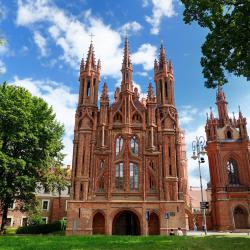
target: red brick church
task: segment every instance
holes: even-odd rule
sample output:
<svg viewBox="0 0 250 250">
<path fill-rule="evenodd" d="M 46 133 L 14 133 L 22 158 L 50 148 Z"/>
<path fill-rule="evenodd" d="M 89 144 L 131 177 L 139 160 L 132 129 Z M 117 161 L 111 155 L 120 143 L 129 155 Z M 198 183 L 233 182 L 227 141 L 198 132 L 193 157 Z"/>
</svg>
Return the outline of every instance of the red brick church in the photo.
<svg viewBox="0 0 250 250">
<path fill-rule="evenodd" d="M 126 37 L 125 42 L 123 60 L 121 69 L 122 79 L 120 88 L 116 88 L 114 95 L 114 102 L 110 104 L 107 86 L 104 82 L 101 97 L 98 96 L 98 92 L 101 68 L 100 61 L 96 64 L 93 44 L 90 45 L 86 61 L 82 60 L 80 67 L 80 85 L 78 105 L 75 116 L 74 143 L 73 155 L 71 199 L 68 203 L 67 234 L 103 234 L 126 235 L 167 234 L 170 227 L 176 230 L 179 226 L 185 231 L 185 202 L 187 198 L 187 181 L 186 158 L 183 131 L 179 128 L 178 116 L 174 99 L 174 75 L 172 62 L 167 60 L 163 45 L 161 45 L 159 59 L 154 62 L 154 87 L 149 83 L 147 99 L 142 102 L 137 88 L 134 88 L 132 78 L 132 65 L 129 53 L 128 39 Z M 153 89 L 156 88 L 156 96 Z M 100 104 L 98 108 L 98 100 L 100 100 Z"/>
<path fill-rule="evenodd" d="M 230 119 L 227 108 L 227 103 L 224 92 L 221 88 L 218 88 L 216 99 L 216 103 L 218 108 L 218 118 L 215 118 L 212 111 L 210 113 L 210 117 L 208 117 L 205 129 L 207 137 L 207 151 L 209 162 L 211 194 L 211 202 L 212 224 L 214 229 L 221 230 L 245 229 L 250 228 L 250 219 L 249 215 L 250 201 L 250 143 L 246 126 L 247 122 L 245 116 L 244 118 L 240 109 L 237 120 L 234 115 Z"/>
</svg>

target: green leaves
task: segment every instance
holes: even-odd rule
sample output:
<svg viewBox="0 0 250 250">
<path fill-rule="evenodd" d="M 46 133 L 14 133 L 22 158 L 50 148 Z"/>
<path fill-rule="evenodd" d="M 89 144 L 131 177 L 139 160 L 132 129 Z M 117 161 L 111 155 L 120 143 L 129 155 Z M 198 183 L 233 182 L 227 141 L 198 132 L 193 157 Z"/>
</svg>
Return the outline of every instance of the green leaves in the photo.
<svg viewBox="0 0 250 250">
<path fill-rule="evenodd" d="M 250 77 L 250 15 L 250 0 L 220 0 L 216 1 L 210 0 L 181 0 L 185 7 L 184 14 L 184 21 L 189 24 L 194 21 L 197 21 L 200 26 L 210 29 L 202 48 L 203 55 L 201 59 L 201 64 L 203 68 L 203 73 L 205 80 L 205 86 L 209 88 L 214 88 L 219 85 L 227 84 L 227 80 L 225 76 L 225 71 L 232 73 L 238 76 Z"/>
<path fill-rule="evenodd" d="M 33 200 L 37 182 L 40 182 L 47 173 L 49 168 L 55 165 L 61 164 L 63 158 L 61 151 L 63 147 L 62 138 L 64 131 L 63 126 L 56 121 L 52 108 L 47 105 L 41 98 L 33 97 L 28 91 L 23 88 L 9 85 L 5 83 L 0 86 L 0 205 L 8 204 L 16 200 L 25 202 Z"/>
</svg>

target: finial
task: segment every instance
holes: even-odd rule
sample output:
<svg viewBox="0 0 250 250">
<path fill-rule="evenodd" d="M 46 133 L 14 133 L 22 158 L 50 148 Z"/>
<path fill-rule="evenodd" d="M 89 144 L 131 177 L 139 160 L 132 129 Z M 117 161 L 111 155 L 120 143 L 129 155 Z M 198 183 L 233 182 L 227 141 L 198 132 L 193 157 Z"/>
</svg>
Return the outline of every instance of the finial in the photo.
<svg viewBox="0 0 250 250">
<path fill-rule="evenodd" d="M 241 111 L 240 104 L 239 106 L 238 104 L 239 114 Z"/>
<path fill-rule="evenodd" d="M 93 38 L 95 35 L 94 36 L 92 32 L 89 36 L 91 37 L 91 45 L 93 42 Z"/>
</svg>

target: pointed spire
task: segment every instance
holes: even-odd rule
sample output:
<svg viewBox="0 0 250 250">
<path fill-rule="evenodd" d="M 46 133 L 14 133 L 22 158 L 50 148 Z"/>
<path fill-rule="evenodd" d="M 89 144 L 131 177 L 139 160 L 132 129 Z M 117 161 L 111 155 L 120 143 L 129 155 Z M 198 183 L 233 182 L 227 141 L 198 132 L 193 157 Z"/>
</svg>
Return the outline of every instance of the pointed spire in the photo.
<svg viewBox="0 0 250 250">
<path fill-rule="evenodd" d="M 98 60 L 97 67 L 97 71 L 100 72 L 101 68 L 101 62 L 99 58 Z"/>
<path fill-rule="evenodd" d="M 104 82 L 103 86 L 101 98 L 101 101 L 107 101 L 109 97 L 108 96 L 108 90 L 106 82 L 105 84 Z"/>
<path fill-rule="evenodd" d="M 153 89 L 152 84 L 153 83 L 149 83 L 148 90 L 147 99 L 148 101 L 154 99 L 155 98 Z"/>
<path fill-rule="evenodd" d="M 122 65 L 122 69 L 129 68 L 132 66 L 131 63 L 130 59 L 129 50 L 128 38 L 127 35 L 125 39 L 124 50 L 123 61 Z"/>
<path fill-rule="evenodd" d="M 222 88 L 219 84 L 218 86 L 216 98 L 216 103 L 218 108 L 219 120 L 220 126 L 224 126 L 224 125 L 229 123 L 230 122 L 228 114 L 227 105 L 228 104 L 226 100 L 226 98 Z"/>
<path fill-rule="evenodd" d="M 242 119 L 243 119 L 243 115 L 241 111 L 240 105 L 238 106 L 239 112 L 239 118 Z"/>
<path fill-rule="evenodd" d="M 165 68 L 167 65 L 166 55 L 165 51 L 162 40 L 161 43 L 160 51 L 159 62 L 159 69 L 165 69 Z"/>
<path fill-rule="evenodd" d="M 80 67 L 80 72 L 84 70 L 84 56 L 81 60 Z"/>
<path fill-rule="evenodd" d="M 132 66 L 129 53 L 129 48 L 128 39 L 126 36 L 125 40 L 124 49 L 124 53 L 122 66 L 121 73 L 122 71 L 122 76 L 121 91 L 126 91 L 128 90 L 132 92 L 133 91 L 132 76 Z"/>
<path fill-rule="evenodd" d="M 85 70 L 87 70 L 96 69 L 95 60 L 94 49 L 92 41 L 91 40 L 91 44 L 90 44 L 88 53 L 86 62 L 85 66 Z"/>
<path fill-rule="evenodd" d="M 212 111 L 212 107 L 210 107 L 210 119 L 213 120 L 214 118 L 213 112 Z"/>
</svg>

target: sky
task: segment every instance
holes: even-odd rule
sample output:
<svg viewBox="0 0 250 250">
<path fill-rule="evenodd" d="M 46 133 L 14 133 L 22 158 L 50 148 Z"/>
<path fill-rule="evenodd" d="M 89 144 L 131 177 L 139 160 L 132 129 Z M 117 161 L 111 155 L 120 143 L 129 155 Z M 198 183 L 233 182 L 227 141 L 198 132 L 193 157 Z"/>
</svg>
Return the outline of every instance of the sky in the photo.
<svg viewBox="0 0 250 250">
<path fill-rule="evenodd" d="M 200 64 L 201 48 L 208 31 L 195 23 L 188 25 L 184 23 L 182 14 L 185 7 L 177 0 L 72 0 L 0 0 L 0 37 L 5 38 L 6 42 L 5 46 L 0 47 L 0 84 L 5 80 L 9 83 L 27 88 L 33 95 L 40 96 L 53 107 L 57 118 L 65 127 L 64 141 L 65 164 L 72 164 L 72 145 L 74 125 L 74 118 L 78 97 L 79 82 L 78 81 L 80 60 L 86 57 L 92 34 L 96 58 L 101 60 L 101 79 L 99 87 L 100 92 L 104 81 L 108 84 L 109 97 L 112 101 L 115 87 L 120 85 L 122 56 L 125 34 L 128 34 L 130 50 L 133 67 L 133 83 L 139 89 L 141 97 L 146 95 L 148 83 L 152 82 L 154 87 L 153 74 L 154 59 L 159 57 L 159 45 L 163 42 L 167 56 L 167 60 L 171 59 L 174 67 L 175 87 L 175 101 L 179 115 L 181 128 L 185 129 L 189 179 L 189 185 L 199 186 L 199 182 L 197 161 L 191 160 L 192 142 L 197 136 L 205 136 L 204 128 L 206 120 L 206 114 L 211 106 L 216 115 L 215 95 L 217 90 L 205 88 Z M 249 102 L 250 98 L 250 86 L 246 79 L 227 74 L 229 82 L 224 88 L 229 105 L 230 115 L 234 111 L 237 115 L 239 104 L 244 115 L 250 120 Z M 202 167 L 203 183 L 209 181 L 208 161 Z"/>
</svg>

